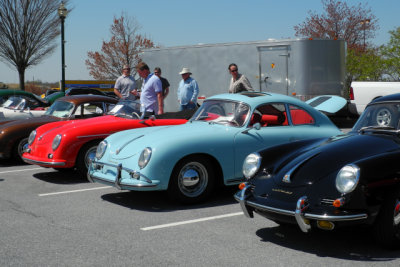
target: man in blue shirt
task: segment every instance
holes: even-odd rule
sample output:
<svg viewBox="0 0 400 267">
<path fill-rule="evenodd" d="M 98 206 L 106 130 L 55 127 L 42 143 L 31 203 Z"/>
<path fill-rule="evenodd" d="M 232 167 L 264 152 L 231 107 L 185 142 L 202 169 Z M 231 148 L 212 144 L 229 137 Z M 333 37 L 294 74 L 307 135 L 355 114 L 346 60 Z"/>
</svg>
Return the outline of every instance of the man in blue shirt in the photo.
<svg viewBox="0 0 400 267">
<path fill-rule="evenodd" d="M 199 88 L 197 82 L 192 78 L 189 76 L 192 74 L 188 68 L 183 68 L 181 72 L 178 74 L 182 75 L 182 79 L 179 85 L 177 93 L 178 97 L 178 100 L 180 104 L 180 111 L 190 109 L 195 109 L 197 104 L 197 97 L 199 93 Z"/>
<path fill-rule="evenodd" d="M 162 93 L 163 93 L 161 80 L 153 73 L 151 73 L 147 64 L 141 61 L 136 67 L 139 76 L 143 78 L 142 88 L 140 93 L 136 91 L 134 94 L 140 97 L 141 106 L 142 118 L 148 117 L 152 115 L 159 114 L 163 114 L 163 97 Z"/>
</svg>

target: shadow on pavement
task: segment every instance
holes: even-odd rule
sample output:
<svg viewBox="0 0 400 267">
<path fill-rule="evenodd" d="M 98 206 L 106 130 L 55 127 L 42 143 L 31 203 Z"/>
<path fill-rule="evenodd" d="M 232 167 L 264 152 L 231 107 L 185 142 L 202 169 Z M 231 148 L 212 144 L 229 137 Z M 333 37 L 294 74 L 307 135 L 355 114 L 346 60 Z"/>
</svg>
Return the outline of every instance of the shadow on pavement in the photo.
<svg viewBox="0 0 400 267">
<path fill-rule="evenodd" d="M 169 212 L 179 210 L 194 209 L 218 206 L 229 205 L 237 202 L 234 200 L 233 195 L 236 191 L 237 185 L 234 188 L 226 187 L 219 188 L 208 200 L 200 204 L 186 205 L 176 202 L 170 199 L 165 191 L 119 191 L 116 193 L 107 194 L 100 196 L 104 200 L 130 209 L 152 212 Z"/>
<path fill-rule="evenodd" d="M 89 183 L 89 181 L 84 177 L 80 176 L 80 174 L 76 171 L 69 170 L 67 171 L 58 171 L 54 170 L 53 172 L 42 172 L 33 174 L 33 177 L 46 182 L 56 184 L 72 184 L 85 183 Z"/>
<path fill-rule="evenodd" d="M 260 237 L 262 242 L 270 242 L 283 247 L 304 252 L 324 258 L 328 257 L 335 258 L 358 261 L 375 262 L 385 262 L 394 260 L 400 257 L 399 251 L 386 250 L 376 245 L 370 233 L 368 228 L 347 228 L 337 229 L 333 231 L 325 231 L 317 229 L 310 233 L 304 233 L 295 225 L 291 226 L 280 226 L 268 228 L 264 228 L 257 231 L 256 235 Z"/>
</svg>

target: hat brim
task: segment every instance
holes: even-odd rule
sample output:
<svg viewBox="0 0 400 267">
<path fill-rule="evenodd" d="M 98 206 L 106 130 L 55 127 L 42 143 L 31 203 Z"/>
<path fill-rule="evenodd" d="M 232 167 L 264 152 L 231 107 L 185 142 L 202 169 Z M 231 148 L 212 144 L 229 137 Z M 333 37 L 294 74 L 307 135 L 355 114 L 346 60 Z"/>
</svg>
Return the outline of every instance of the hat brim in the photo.
<svg viewBox="0 0 400 267">
<path fill-rule="evenodd" d="M 180 75 L 185 74 L 193 74 L 190 72 L 181 72 L 179 73 Z"/>
</svg>

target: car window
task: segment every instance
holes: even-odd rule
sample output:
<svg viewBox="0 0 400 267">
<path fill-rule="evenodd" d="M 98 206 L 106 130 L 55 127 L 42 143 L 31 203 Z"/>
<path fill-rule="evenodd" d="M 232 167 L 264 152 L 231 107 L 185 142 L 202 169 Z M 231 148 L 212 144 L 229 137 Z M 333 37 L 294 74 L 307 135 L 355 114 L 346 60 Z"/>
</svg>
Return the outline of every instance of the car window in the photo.
<svg viewBox="0 0 400 267">
<path fill-rule="evenodd" d="M 106 108 L 103 104 L 103 102 L 88 102 L 90 103 L 85 103 L 80 105 L 76 110 L 75 113 L 75 117 L 78 118 L 87 118 L 99 116 L 104 114 L 107 112 Z"/>
<path fill-rule="evenodd" d="M 305 110 L 295 105 L 289 105 L 289 108 L 291 120 L 293 125 L 300 125 L 309 124 L 313 124 L 315 123 L 315 119 Z"/>
<path fill-rule="evenodd" d="M 53 116 L 61 118 L 64 118 L 69 117 L 72 112 L 74 108 L 74 104 L 71 103 L 66 101 L 55 101 L 57 102 L 53 103 L 45 113 L 45 115 Z"/>
<path fill-rule="evenodd" d="M 222 100 L 206 100 L 201 106 L 192 117 L 192 120 L 197 121 L 204 121 L 212 123 L 224 124 L 235 127 L 242 127 L 248 119 L 250 112 L 250 107 L 246 104 L 241 102 Z"/>
<path fill-rule="evenodd" d="M 260 123 L 261 127 L 267 127 L 287 125 L 286 113 L 285 106 L 283 103 L 269 103 L 271 104 L 266 104 L 258 107 L 254 112 L 251 117 L 249 124 L 250 127 L 256 123 Z"/>
<path fill-rule="evenodd" d="M 379 103 L 381 104 L 376 104 L 368 106 L 357 121 L 353 128 L 353 131 L 357 131 L 364 127 L 391 127 L 395 129 L 399 129 L 400 125 L 400 104 L 396 103 Z"/>
</svg>

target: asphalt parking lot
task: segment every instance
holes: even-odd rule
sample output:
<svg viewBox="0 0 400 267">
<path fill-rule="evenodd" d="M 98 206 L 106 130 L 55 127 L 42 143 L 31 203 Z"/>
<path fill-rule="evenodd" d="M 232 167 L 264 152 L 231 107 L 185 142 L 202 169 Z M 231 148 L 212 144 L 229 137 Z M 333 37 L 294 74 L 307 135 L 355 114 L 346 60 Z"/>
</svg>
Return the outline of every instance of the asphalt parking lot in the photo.
<svg viewBox="0 0 400 267">
<path fill-rule="evenodd" d="M 327 266 L 400 266 L 399 251 L 386 251 L 376 246 L 366 230 L 358 229 L 346 229 L 333 232 L 316 231 L 310 234 L 303 234 L 297 227 L 282 227 L 257 215 L 252 219 L 245 218 L 232 196 L 236 188 L 226 188 L 221 190 L 205 203 L 193 206 L 184 206 L 170 201 L 164 192 L 135 192 L 121 191 L 99 184 L 92 184 L 80 178 L 74 173 L 61 173 L 54 170 L 35 166 L 0 162 L 0 209 L 1 213 L 0 234 L 0 266 L 7 266 L 319 266 L 323 264 Z"/>
</svg>

